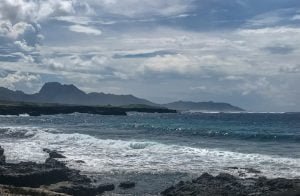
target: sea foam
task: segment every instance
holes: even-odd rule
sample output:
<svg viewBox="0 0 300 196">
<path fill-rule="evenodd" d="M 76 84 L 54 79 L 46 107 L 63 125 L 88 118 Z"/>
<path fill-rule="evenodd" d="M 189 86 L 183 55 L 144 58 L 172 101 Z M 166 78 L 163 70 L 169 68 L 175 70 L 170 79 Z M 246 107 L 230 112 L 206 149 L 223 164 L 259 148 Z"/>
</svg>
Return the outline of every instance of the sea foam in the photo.
<svg viewBox="0 0 300 196">
<path fill-rule="evenodd" d="M 260 174 L 269 177 L 278 177 L 295 178 L 300 176 L 300 159 L 258 154 L 250 154 L 228 151 L 217 149 L 189 147 L 190 146 L 172 145 L 152 141 L 138 140 L 121 140 L 103 139 L 84 134 L 75 133 L 69 134 L 60 132 L 56 130 L 34 127 L 1 127 L 0 134 L 19 134 L 24 137 L 1 137 L 0 143 L 6 150 L 7 160 L 12 162 L 25 161 L 31 161 L 42 162 L 48 157 L 41 149 L 48 148 L 63 151 L 63 154 L 67 157 L 65 161 L 71 167 L 79 169 L 86 173 L 98 174 L 105 173 L 172 173 L 180 172 L 194 174 L 199 174 L 203 172 L 208 172 L 213 174 L 217 174 L 221 172 L 228 172 L 227 167 L 254 168 L 263 172 Z M 79 160 L 85 161 L 83 163 L 77 161 Z"/>
</svg>

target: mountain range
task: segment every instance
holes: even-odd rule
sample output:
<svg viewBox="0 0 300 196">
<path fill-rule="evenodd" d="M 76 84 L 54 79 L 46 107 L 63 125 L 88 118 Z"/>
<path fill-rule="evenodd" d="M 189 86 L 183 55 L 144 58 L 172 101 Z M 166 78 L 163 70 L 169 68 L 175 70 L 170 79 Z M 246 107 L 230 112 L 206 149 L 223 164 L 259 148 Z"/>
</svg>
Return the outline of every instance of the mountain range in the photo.
<svg viewBox="0 0 300 196">
<path fill-rule="evenodd" d="M 61 84 L 57 82 L 48 82 L 50 83 L 45 83 L 38 93 L 32 94 L 27 94 L 21 91 L 13 91 L 4 87 L 0 87 L 0 100 L 3 101 L 19 102 L 42 103 L 55 103 L 59 104 L 80 105 L 92 106 L 99 105 L 103 106 L 104 105 L 120 106 L 127 105 L 145 105 L 152 106 L 165 107 L 170 109 L 181 110 L 194 110 L 217 111 L 243 111 L 243 109 L 231 105 L 227 103 L 203 102 L 187 102 L 181 101 L 165 104 L 157 104 L 147 100 L 136 97 L 132 95 L 119 95 L 100 93 L 86 93 L 73 85 L 69 85 Z"/>
</svg>

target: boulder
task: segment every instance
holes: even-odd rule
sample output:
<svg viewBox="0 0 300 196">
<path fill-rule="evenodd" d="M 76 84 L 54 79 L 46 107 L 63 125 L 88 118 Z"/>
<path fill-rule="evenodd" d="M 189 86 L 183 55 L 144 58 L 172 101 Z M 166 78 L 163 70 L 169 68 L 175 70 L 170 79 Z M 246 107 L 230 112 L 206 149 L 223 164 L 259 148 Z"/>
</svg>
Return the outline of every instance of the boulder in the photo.
<svg viewBox="0 0 300 196">
<path fill-rule="evenodd" d="M 6 160 L 4 153 L 4 149 L 0 146 L 0 165 L 1 165 L 5 164 Z"/>
<path fill-rule="evenodd" d="M 60 186 L 55 189 L 51 190 L 60 193 L 62 193 L 74 196 L 96 196 L 97 194 L 97 189 L 94 187 L 90 185 L 82 185 L 74 184 L 70 184 L 66 186 Z"/>
<path fill-rule="evenodd" d="M 52 150 L 45 148 L 44 147 L 43 151 L 49 154 L 49 158 L 54 158 L 52 159 L 57 158 L 67 158 L 65 156 L 61 154 L 57 151 L 56 150 Z"/>
<path fill-rule="evenodd" d="M 0 145 L 0 156 L 3 156 L 4 154 L 4 150 Z"/>
<path fill-rule="evenodd" d="M 119 187 L 123 189 L 127 189 L 134 188 L 135 187 L 135 183 L 133 182 L 128 181 L 124 182 L 121 182 L 119 185 Z"/>
<path fill-rule="evenodd" d="M 100 194 L 106 191 L 113 191 L 115 188 L 114 184 L 101 184 L 103 185 L 99 185 L 97 188 L 97 193 Z"/>
<path fill-rule="evenodd" d="M 97 187 L 93 186 L 89 184 L 79 184 L 67 182 L 63 182 L 55 185 L 52 185 L 48 188 L 52 191 L 54 191 L 60 193 L 64 193 L 69 195 L 78 196 L 83 196 L 81 195 L 88 196 L 94 196 L 100 194 L 101 194 L 107 191 L 111 191 L 115 189 L 115 186 L 112 184 L 106 184 L 100 185 Z"/>
</svg>

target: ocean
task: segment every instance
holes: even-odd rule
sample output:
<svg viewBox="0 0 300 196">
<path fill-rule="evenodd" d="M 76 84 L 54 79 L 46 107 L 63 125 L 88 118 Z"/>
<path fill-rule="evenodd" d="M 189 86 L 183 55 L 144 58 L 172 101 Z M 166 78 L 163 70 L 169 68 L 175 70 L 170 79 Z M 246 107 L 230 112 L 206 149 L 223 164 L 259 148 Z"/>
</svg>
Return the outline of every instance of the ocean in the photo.
<svg viewBox="0 0 300 196">
<path fill-rule="evenodd" d="M 126 116 L 106 116 L 83 114 L 60 115 L 32 117 L 26 115 L 18 116 L 0 116 L 0 144 L 5 150 L 5 154 L 8 162 L 32 161 L 39 162 L 44 162 L 48 155 L 41 149 L 46 148 L 61 151 L 67 157 L 64 161 L 71 167 L 79 170 L 94 179 L 95 183 L 117 183 L 127 180 L 136 182 L 136 187 L 131 190 L 125 190 L 115 189 L 115 194 L 157 195 L 164 189 L 181 180 L 189 180 L 206 172 L 216 175 L 222 172 L 230 173 L 242 177 L 252 177 L 265 176 L 271 178 L 279 177 L 288 178 L 300 178 L 300 113 L 195 113 L 161 114 L 130 113 Z M 262 172 L 248 172 L 247 168 L 253 168 Z"/>
</svg>

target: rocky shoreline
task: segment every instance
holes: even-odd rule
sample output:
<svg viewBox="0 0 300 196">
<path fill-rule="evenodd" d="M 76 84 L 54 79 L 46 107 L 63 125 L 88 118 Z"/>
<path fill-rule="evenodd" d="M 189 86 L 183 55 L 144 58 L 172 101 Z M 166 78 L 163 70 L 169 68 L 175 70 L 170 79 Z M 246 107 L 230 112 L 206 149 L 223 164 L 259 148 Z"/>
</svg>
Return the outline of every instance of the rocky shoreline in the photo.
<svg viewBox="0 0 300 196">
<path fill-rule="evenodd" d="M 96 186 L 92 185 L 92 181 L 86 176 L 80 174 L 80 171 L 68 168 L 64 163 L 57 160 L 54 158 L 61 158 L 64 156 L 57 152 L 46 149 L 43 150 L 49 154 L 49 158 L 42 164 L 31 162 L 22 162 L 17 164 L 7 163 L 5 162 L 4 149 L 0 147 L 0 195 L 32 195 L 41 196 L 43 195 L 48 196 L 56 195 L 93 196 L 104 193 L 106 191 L 112 191 L 116 187 L 112 184 L 105 184 Z"/>
<path fill-rule="evenodd" d="M 272 179 L 268 179 L 264 177 L 254 178 L 238 178 L 232 175 L 226 173 L 222 173 L 216 176 L 213 176 L 207 173 L 204 173 L 198 178 L 191 181 L 184 182 L 182 181 L 175 185 L 170 187 L 162 192 L 161 195 L 166 196 L 227 196 L 300 196 L 300 179 L 286 179 L 282 178 Z"/>
<path fill-rule="evenodd" d="M 93 196 L 100 195 L 106 192 L 115 190 L 116 186 L 113 184 L 101 184 L 96 186 L 89 177 L 83 175 L 77 170 L 68 168 L 60 159 L 65 157 L 59 152 L 48 149 L 43 150 L 50 155 L 44 163 L 40 164 L 32 162 L 23 162 L 15 164 L 5 162 L 4 149 L 0 147 L 0 196 L 21 195 L 48 196 L 64 196 L 68 195 L 81 196 Z M 160 193 L 164 196 L 225 196 L 274 196 L 296 196 L 300 195 L 300 179 L 286 179 L 282 178 L 272 179 L 268 179 L 264 177 L 254 178 L 240 178 L 224 173 L 215 176 L 205 173 L 198 178 L 191 181 L 184 182 L 182 181 L 175 185 L 168 188 Z M 135 182 L 122 182 L 117 186 L 124 189 L 129 189 L 135 187 Z M 249 172 L 259 172 L 253 169 Z"/>
<path fill-rule="evenodd" d="M 155 113 L 175 113 L 178 111 L 165 108 L 155 107 L 144 106 L 130 107 L 96 106 L 86 106 L 68 105 L 36 104 L 27 104 L 1 105 L 0 103 L 0 115 L 18 115 L 27 114 L 31 116 L 51 115 L 62 114 L 82 113 L 102 115 L 117 115 L 126 116 L 128 111 L 129 112 Z"/>
</svg>

